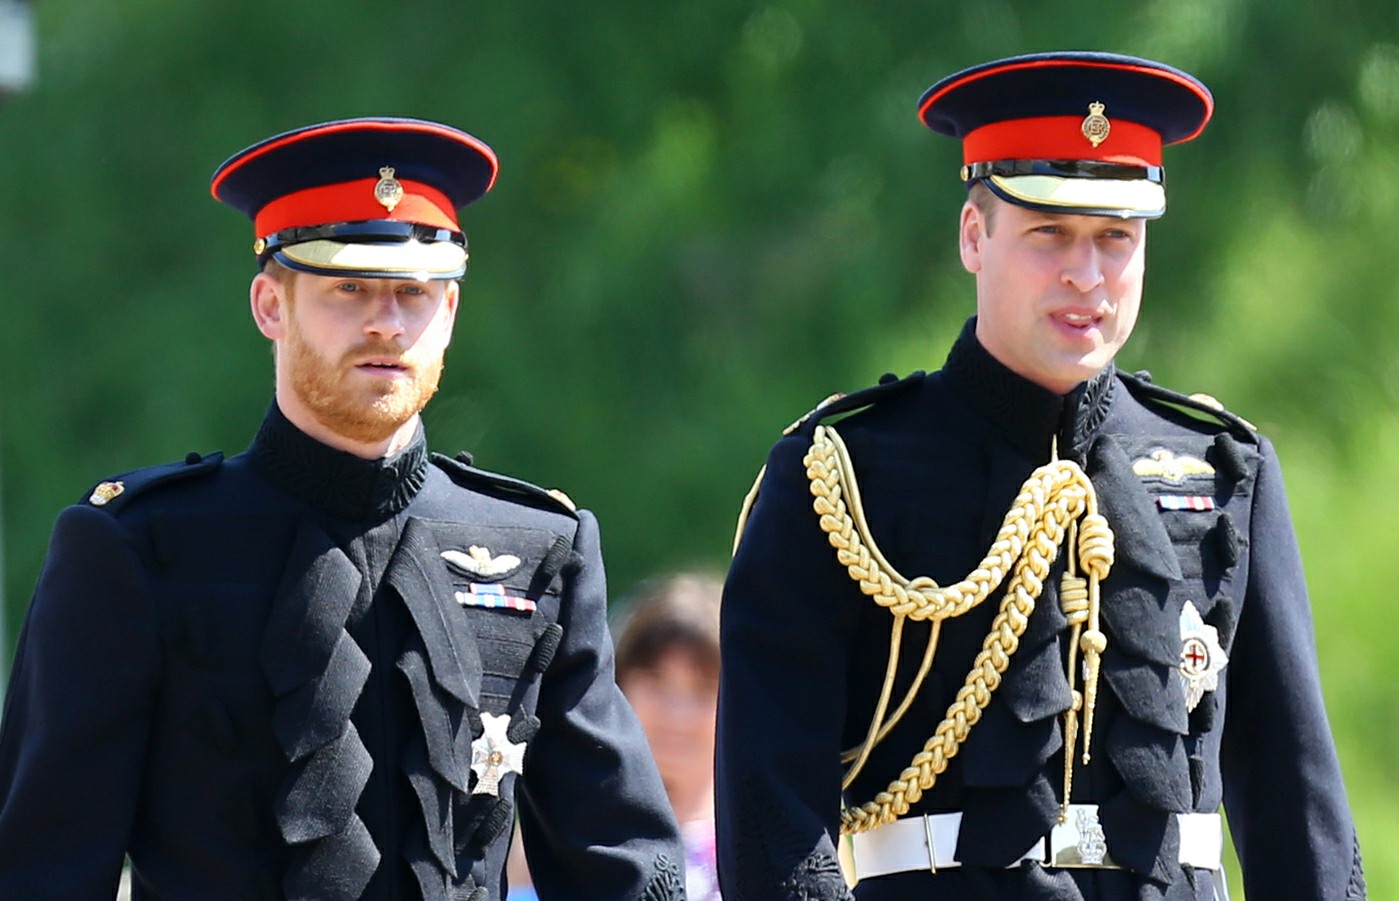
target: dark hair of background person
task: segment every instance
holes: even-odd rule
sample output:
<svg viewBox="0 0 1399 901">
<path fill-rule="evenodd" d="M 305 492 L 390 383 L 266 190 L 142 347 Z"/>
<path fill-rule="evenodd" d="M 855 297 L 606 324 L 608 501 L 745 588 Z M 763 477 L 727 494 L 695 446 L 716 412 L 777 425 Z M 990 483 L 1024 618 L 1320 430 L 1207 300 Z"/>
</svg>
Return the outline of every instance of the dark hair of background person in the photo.
<svg viewBox="0 0 1399 901">
<path fill-rule="evenodd" d="M 654 666 L 665 653 L 674 647 L 685 648 L 707 674 L 717 677 L 719 668 L 719 599 L 722 588 L 722 579 L 708 574 L 686 572 L 644 582 L 624 605 L 614 631 L 617 636 L 616 655 L 617 678 L 620 683 L 628 673 Z"/>
</svg>

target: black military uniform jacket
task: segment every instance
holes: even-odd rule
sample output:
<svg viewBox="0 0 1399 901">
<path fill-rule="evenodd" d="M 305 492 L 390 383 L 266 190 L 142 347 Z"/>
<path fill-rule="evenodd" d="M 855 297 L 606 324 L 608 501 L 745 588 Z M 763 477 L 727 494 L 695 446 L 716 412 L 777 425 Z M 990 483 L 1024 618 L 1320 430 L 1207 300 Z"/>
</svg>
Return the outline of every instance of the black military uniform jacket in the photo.
<svg viewBox="0 0 1399 901">
<path fill-rule="evenodd" d="M 820 528 L 803 459 L 824 416 L 848 445 L 871 531 L 884 555 L 900 573 L 954 585 L 980 563 L 1027 475 L 1050 459 L 1051 445 L 1086 468 L 1116 539 L 1116 562 L 1102 585 L 1103 658 L 1090 764 L 1074 766 L 1073 802 L 1098 804 L 1110 856 L 1128 869 L 1062 869 L 1029 862 L 1005 869 L 1056 824 L 1063 785 L 1064 714 L 1072 699 L 1066 673 L 1067 622 L 1057 599 L 1061 554 L 1000 685 L 958 754 L 909 813 L 962 811 L 956 870 L 893 873 L 859 883 L 857 899 L 1080 901 L 1084 899 L 1213 899 L 1209 873 L 1179 863 L 1177 813 L 1227 811 L 1250 899 L 1346 899 L 1364 897 L 1358 849 L 1320 693 L 1306 588 L 1274 449 L 1233 416 L 1207 421 L 1161 402 L 1161 389 L 1110 369 L 1063 398 L 1012 374 L 983 350 L 969 322 L 941 371 L 876 388 L 829 405 L 775 445 L 731 567 L 723 602 L 717 779 L 720 877 L 727 901 L 849 898 L 833 849 L 842 807 L 871 801 L 907 768 L 946 714 L 988 632 L 1000 595 L 944 624 L 932 672 L 909 710 L 842 795 L 840 753 L 864 741 L 889 658 L 891 613 L 862 594 Z M 1230 662 L 1190 713 L 1181 677 L 1183 614 L 1187 600 L 1216 631 Z M 912 680 L 930 634 L 928 623 L 906 624 L 894 701 Z M 837 421 L 830 413 L 863 409 Z"/>
<path fill-rule="evenodd" d="M 200 901 L 271 899 L 499 900 L 516 801 L 539 895 L 546 899 L 682 899 L 683 851 L 643 734 L 614 683 L 596 522 L 535 488 L 427 453 L 423 437 L 392 459 L 366 461 L 319 444 L 292 426 L 274 405 L 249 451 L 227 461 L 214 457 L 133 473 L 61 513 L 20 641 L 0 736 L 0 899 L 111 900 L 125 854 L 132 862 L 135 900 Z"/>
</svg>

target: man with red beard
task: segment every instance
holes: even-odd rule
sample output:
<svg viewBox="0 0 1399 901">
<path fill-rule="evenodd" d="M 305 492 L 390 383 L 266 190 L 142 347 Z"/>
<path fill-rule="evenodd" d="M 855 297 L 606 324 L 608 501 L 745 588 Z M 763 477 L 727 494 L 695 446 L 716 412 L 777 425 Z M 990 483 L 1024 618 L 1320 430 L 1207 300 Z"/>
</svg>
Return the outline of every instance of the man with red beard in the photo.
<svg viewBox="0 0 1399 901">
<path fill-rule="evenodd" d="M 130 859 L 134 899 L 399 899 L 497 901 L 517 813 L 536 887 L 542 899 L 683 899 L 683 849 L 643 734 L 615 684 L 596 521 L 561 495 L 428 452 L 419 413 L 437 389 L 468 256 L 456 211 L 489 191 L 498 171 L 495 153 L 474 137 L 444 125 L 412 119 L 356 119 L 309 126 L 252 145 L 217 168 L 213 196 L 253 218 L 259 269 L 249 288 L 253 320 L 275 349 L 275 398 L 249 450 L 230 459 L 214 454 L 106 479 L 60 515 L 20 642 L 0 733 L 0 898 L 112 899 L 125 857 Z"/>
</svg>

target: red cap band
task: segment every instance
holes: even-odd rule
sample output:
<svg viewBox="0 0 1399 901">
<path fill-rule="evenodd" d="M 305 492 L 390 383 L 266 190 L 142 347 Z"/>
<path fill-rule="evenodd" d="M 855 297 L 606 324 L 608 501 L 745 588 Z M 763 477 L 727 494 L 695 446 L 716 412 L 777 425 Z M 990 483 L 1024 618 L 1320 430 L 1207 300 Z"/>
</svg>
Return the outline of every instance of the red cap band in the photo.
<svg viewBox="0 0 1399 901">
<path fill-rule="evenodd" d="M 1082 129 L 1084 117 L 1062 116 L 1027 118 L 996 122 L 974 129 L 963 140 L 964 164 L 1012 159 L 1036 159 L 1091 160 L 1135 166 L 1161 166 L 1162 143 L 1160 134 L 1151 128 L 1125 120 L 1112 120 L 1109 109 L 1110 130 L 1107 138 L 1096 147 L 1084 136 Z"/>
<path fill-rule="evenodd" d="M 259 211 L 254 220 L 255 236 L 264 237 L 288 228 L 360 221 L 389 220 L 408 222 L 461 232 L 453 204 L 444 193 L 426 184 L 410 180 L 400 180 L 404 194 L 391 212 L 374 197 L 378 178 L 366 178 L 348 182 L 300 190 L 271 201 Z"/>
</svg>

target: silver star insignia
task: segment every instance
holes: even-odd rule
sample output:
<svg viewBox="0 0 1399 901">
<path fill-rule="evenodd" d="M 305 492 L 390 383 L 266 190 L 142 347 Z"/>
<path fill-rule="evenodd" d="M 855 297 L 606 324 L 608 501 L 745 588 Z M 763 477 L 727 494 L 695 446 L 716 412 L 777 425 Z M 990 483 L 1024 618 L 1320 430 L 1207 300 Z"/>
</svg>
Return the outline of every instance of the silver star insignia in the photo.
<svg viewBox="0 0 1399 901">
<path fill-rule="evenodd" d="M 495 715 L 483 712 L 481 716 L 483 725 L 483 734 L 472 742 L 472 760 L 471 767 L 477 776 L 477 782 L 471 793 L 499 796 L 499 783 L 506 774 L 511 772 L 519 774 L 523 773 L 523 759 L 526 747 L 526 742 L 514 743 L 509 740 L 507 734 L 510 721 L 510 715 Z"/>
<path fill-rule="evenodd" d="M 1228 658 L 1219 642 L 1217 629 L 1205 623 L 1193 603 L 1186 601 L 1180 619 L 1182 646 L 1179 671 L 1183 679 L 1187 711 L 1193 711 L 1203 697 L 1205 692 L 1216 690 L 1218 686 L 1218 676 L 1228 663 Z"/>
</svg>

